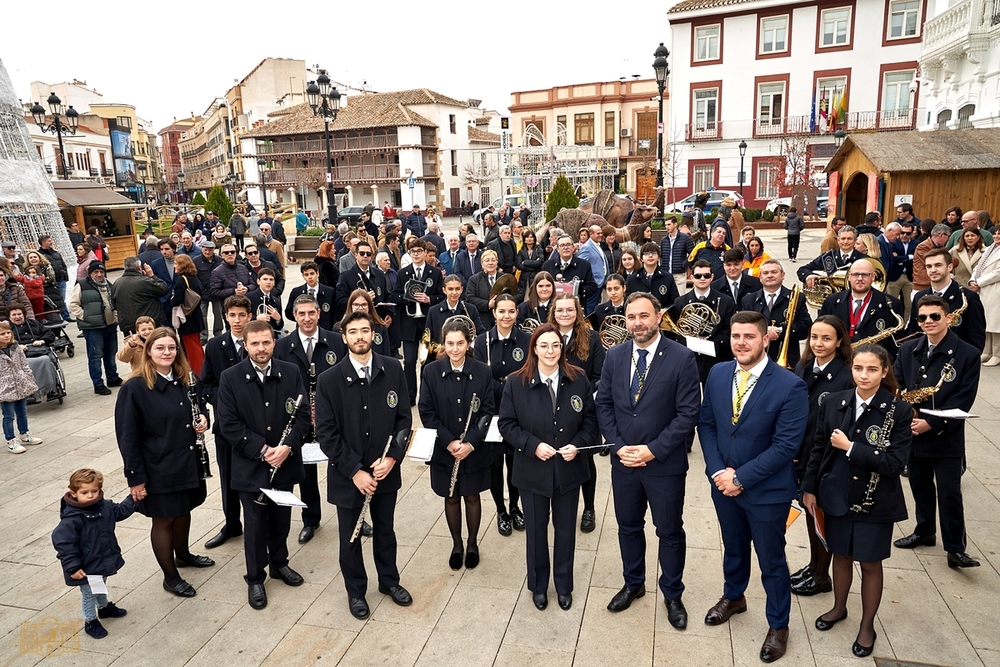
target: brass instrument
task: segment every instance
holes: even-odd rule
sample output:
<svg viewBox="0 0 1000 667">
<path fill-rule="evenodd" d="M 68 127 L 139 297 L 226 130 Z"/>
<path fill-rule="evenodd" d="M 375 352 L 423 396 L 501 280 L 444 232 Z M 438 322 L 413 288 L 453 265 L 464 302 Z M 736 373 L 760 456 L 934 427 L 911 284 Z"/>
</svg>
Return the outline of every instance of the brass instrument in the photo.
<svg viewBox="0 0 1000 667">
<path fill-rule="evenodd" d="M 476 328 L 474 322 L 469 313 L 468 307 L 464 301 L 459 302 L 465 312 L 464 320 L 467 320 L 473 337 L 474 339 L 477 334 Z"/>
<path fill-rule="evenodd" d="M 540 324 L 539 320 L 534 318 L 526 318 L 519 326 L 520 330 L 525 332 L 531 335 L 534 331 Z"/>
<path fill-rule="evenodd" d="M 951 312 L 953 318 L 949 328 L 955 327 L 959 325 L 961 316 L 968 307 L 968 301 L 966 296 L 964 290 L 960 290 L 962 297 L 962 305 L 958 308 Z M 917 337 L 923 335 L 923 331 L 918 330 L 918 331 L 899 339 L 893 339 L 897 346 L 909 340 Z"/>
<path fill-rule="evenodd" d="M 366 493 L 361 513 L 353 532 L 349 542 L 353 543 L 361 531 L 365 520 L 367 516 L 374 493 Z M 387 454 L 392 442 L 393 436 L 390 435 L 383 451 L 382 455 L 376 465 L 381 464 Z"/>
<path fill-rule="evenodd" d="M 815 276 L 816 280 L 812 288 L 803 285 L 802 290 L 809 306 L 817 310 L 821 308 L 825 299 L 833 294 L 847 289 L 848 283 L 848 267 L 828 274 L 819 271 L 813 272 L 810 276 Z M 872 264 L 875 275 L 872 287 L 884 292 L 887 284 L 887 272 L 883 264 L 878 259 L 864 258 Z"/>
<path fill-rule="evenodd" d="M 278 443 L 275 448 L 282 446 L 290 433 L 293 427 L 297 417 L 297 412 L 303 401 L 303 397 L 300 393 L 295 400 L 293 411 L 282 433 Z M 258 497 L 254 499 L 254 503 L 263 506 L 267 504 L 267 496 L 262 491 Z M 279 466 L 271 466 L 269 481 L 269 486 L 273 487 L 273 480 L 278 470 Z"/>
<path fill-rule="evenodd" d="M 497 277 L 489 295 L 489 299 L 493 299 L 501 294 L 509 294 L 516 297 L 517 291 L 517 279 L 511 274 L 502 274 Z"/>
<path fill-rule="evenodd" d="M 682 337 L 690 337 L 706 339 L 710 336 L 720 321 L 718 313 L 706 304 L 699 302 L 693 302 L 684 306 L 675 322 L 670 315 L 671 307 L 664 313 L 660 323 L 660 329 Z"/>
<path fill-rule="evenodd" d="M 791 338 L 792 327 L 799 298 L 801 294 L 801 289 L 797 285 L 792 288 L 790 296 L 785 325 L 784 338 L 782 342 L 776 362 L 781 367 L 791 370 L 788 360 L 788 353 L 789 347 L 792 343 Z"/>
<path fill-rule="evenodd" d="M 918 404 L 930 398 L 939 391 L 942 386 L 945 379 L 950 373 L 954 373 L 954 366 L 952 361 L 948 361 L 942 369 L 941 375 L 936 385 L 927 387 L 916 388 L 908 391 L 902 391 L 899 397 L 911 405 Z M 914 418 L 917 418 L 918 414 L 917 408 L 913 407 Z"/>
<path fill-rule="evenodd" d="M 616 314 L 612 314 L 605 317 L 600 326 L 599 331 L 599 337 L 604 348 L 609 349 L 617 344 L 622 343 L 632 338 L 632 334 L 627 328 L 627 319 L 622 315 Z"/>
<path fill-rule="evenodd" d="M 198 465 L 199 475 L 201 479 L 207 479 L 212 477 L 204 433 L 196 433 L 196 446 L 198 450 L 198 457 L 197 461 Z M 193 371 L 189 371 L 189 378 L 188 395 L 191 406 L 193 423 L 191 428 L 196 428 L 200 422 L 202 415 L 200 411 L 196 381 L 196 377 Z"/>
<path fill-rule="evenodd" d="M 900 316 L 895 311 L 889 310 L 898 322 L 896 326 L 887 328 L 873 335 L 851 343 L 851 347 L 856 350 L 861 346 L 867 344 L 874 344 L 879 342 L 884 339 L 892 336 L 905 328 L 905 324 Z"/>
<path fill-rule="evenodd" d="M 426 316 L 422 309 L 422 304 L 415 299 L 416 294 L 423 294 L 426 290 L 426 284 L 421 281 L 411 279 L 405 285 L 403 291 L 404 300 L 408 302 L 406 305 L 406 314 L 411 317 L 416 318 L 422 318 Z M 411 311 L 411 304 L 415 304 L 415 309 Z"/>
<path fill-rule="evenodd" d="M 852 505 L 850 510 L 862 514 L 869 514 L 873 503 L 873 496 L 880 478 L 880 474 L 874 471 L 870 473 L 870 479 L 861 503 Z M 894 399 L 882 425 L 878 440 L 874 444 L 875 448 L 880 452 L 884 452 L 889 445 L 889 439 L 894 423 L 894 415 L 896 403 Z"/>
<path fill-rule="evenodd" d="M 432 340 L 430 328 L 425 328 L 418 347 L 417 359 L 420 364 L 425 364 L 430 357 L 436 357 L 438 353 L 443 347 L 440 343 Z"/>
</svg>

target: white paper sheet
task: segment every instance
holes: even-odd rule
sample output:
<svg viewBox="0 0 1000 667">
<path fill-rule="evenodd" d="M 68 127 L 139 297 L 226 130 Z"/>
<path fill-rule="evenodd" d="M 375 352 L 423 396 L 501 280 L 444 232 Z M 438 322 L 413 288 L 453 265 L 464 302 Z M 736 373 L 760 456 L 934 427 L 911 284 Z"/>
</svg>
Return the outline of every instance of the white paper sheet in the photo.
<svg viewBox="0 0 1000 667">
<path fill-rule="evenodd" d="M 436 429 L 428 429 L 420 427 L 415 430 L 412 436 L 406 457 L 411 460 L 421 462 L 430 461 L 437 436 Z"/>
<path fill-rule="evenodd" d="M 105 581 L 102 575 L 87 575 L 87 580 L 93 594 L 98 595 L 98 594 L 107 595 L 108 593 L 108 589 Z"/>
<path fill-rule="evenodd" d="M 280 506 L 295 507 L 307 507 L 307 505 L 297 498 L 292 492 L 261 488 L 261 491 L 276 504 Z"/>
<path fill-rule="evenodd" d="M 969 419 L 978 418 L 978 415 L 974 415 L 957 408 L 940 410 L 926 409 L 919 409 L 920 414 L 926 414 L 943 418 L 962 419 Z"/>
<path fill-rule="evenodd" d="M 710 340 L 706 340 L 689 336 L 685 336 L 686 346 L 695 353 L 713 357 L 717 356 L 714 342 Z"/>
<path fill-rule="evenodd" d="M 485 438 L 485 442 L 502 442 L 503 440 L 498 427 L 498 422 L 499 416 L 493 416 L 490 422 L 488 432 Z"/>
<path fill-rule="evenodd" d="M 302 459 L 304 464 L 313 464 L 324 463 L 328 461 L 328 457 L 323 452 L 320 447 L 318 442 L 311 442 L 307 443 L 303 443 L 301 453 Z"/>
</svg>

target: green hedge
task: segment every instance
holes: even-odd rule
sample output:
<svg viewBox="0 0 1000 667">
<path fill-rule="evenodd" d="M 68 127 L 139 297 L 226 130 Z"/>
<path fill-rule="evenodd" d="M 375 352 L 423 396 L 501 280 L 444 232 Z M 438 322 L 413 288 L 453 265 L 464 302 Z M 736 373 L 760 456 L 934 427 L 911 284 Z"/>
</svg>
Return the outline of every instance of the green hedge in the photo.
<svg viewBox="0 0 1000 667">
<path fill-rule="evenodd" d="M 308 228 L 304 231 L 297 234 L 300 236 L 307 236 L 311 237 L 314 236 L 318 237 L 323 235 L 326 231 L 325 228 L 319 227 L 313 228 Z"/>
</svg>

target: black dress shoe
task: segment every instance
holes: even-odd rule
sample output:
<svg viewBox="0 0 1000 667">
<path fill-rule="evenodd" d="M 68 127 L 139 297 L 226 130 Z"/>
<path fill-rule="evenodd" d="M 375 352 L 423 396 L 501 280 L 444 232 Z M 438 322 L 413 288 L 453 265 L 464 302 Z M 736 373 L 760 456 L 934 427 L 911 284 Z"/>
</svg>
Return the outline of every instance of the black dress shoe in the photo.
<svg viewBox="0 0 1000 667">
<path fill-rule="evenodd" d="M 630 607 L 631 603 L 636 599 L 640 598 L 645 595 L 645 590 L 643 586 L 631 590 L 628 586 L 624 586 L 612 599 L 607 606 L 608 611 L 617 612 L 622 611 Z"/>
<path fill-rule="evenodd" d="M 811 577 L 792 584 L 791 588 L 792 593 L 801 596 L 813 596 L 822 593 L 827 593 L 832 591 L 832 580 L 828 580 L 818 585 L 812 577 Z"/>
<path fill-rule="evenodd" d="M 511 510 L 510 515 L 511 522 L 514 529 L 520 531 L 524 531 L 526 527 L 523 512 L 518 508 L 516 507 Z"/>
<path fill-rule="evenodd" d="M 462 568 L 464 554 L 462 550 L 451 553 L 449 560 L 449 567 L 453 570 L 458 570 Z"/>
<path fill-rule="evenodd" d="M 180 597 L 194 597 L 196 593 L 195 589 L 187 582 L 182 579 L 179 582 L 171 586 L 165 580 L 163 583 L 164 590 Z"/>
<path fill-rule="evenodd" d="M 581 517 L 580 530 L 585 533 L 589 533 L 595 530 L 596 526 L 595 515 L 594 511 L 585 509 L 583 512 Z"/>
<path fill-rule="evenodd" d="M 547 606 L 547 593 L 544 592 L 540 593 L 533 593 L 532 598 L 534 604 L 538 610 L 544 610 Z"/>
<path fill-rule="evenodd" d="M 813 571 L 810 565 L 807 565 L 802 568 L 794 573 L 790 574 L 790 580 L 793 584 L 804 579 L 812 577 Z"/>
<path fill-rule="evenodd" d="M 877 638 L 877 632 L 873 631 L 873 638 L 872 645 L 866 647 L 861 645 L 856 640 L 852 646 L 852 653 L 857 657 L 868 657 L 873 651 L 875 641 Z"/>
<path fill-rule="evenodd" d="M 230 539 L 242 535 L 242 532 L 234 534 L 228 534 L 224 528 L 220 532 L 206 542 L 204 546 L 209 549 L 220 546 Z"/>
<path fill-rule="evenodd" d="M 248 587 L 248 604 L 254 609 L 259 610 L 265 608 L 267 605 L 267 598 L 265 589 L 263 584 L 250 584 Z"/>
<path fill-rule="evenodd" d="M 108 387 L 118 387 L 123 384 L 123 380 L 121 377 L 117 377 L 117 378 L 109 380 L 106 383 Z"/>
<path fill-rule="evenodd" d="M 498 532 L 503 536 L 510 536 L 512 533 L 512 527 L 511 518 L 509 514 L 505 512 L 500 512 L 497 516 L 497 522 Z"/>
<path fill-rule="evenodd" d="M 286 565 L 276 569 L 272 568 L 270 570 L 270 575 L 272 579 L 279 579 L 289 586 L 299 586 L 303 584 L 304 580 L 301 575 L 292 569 L 287 565 Z"/>
<path fill-rule="evenodd" d="M 366 619 L 370 614 L 369 606 L 364 598 L 349 598 L 349 610 L 354 617 L 358 619 Z"/>
<path fill-rule="evenodd" d="M 184 559 L 175 557 L 175 564 L 177 568 L 190 567 L 203 568 L 210 567 L 215 565 L 215 561 L 207 556 L 200 556 L 190 555 Z"/>
<path fill-rule="evenodd" d="M 396 604 L 400 606 L 408 606 L 412 604 L 412 598 L 408 591 L 403 587 L 398 585 L 387 588 L 380 586 L 378 588 L 379 593 L 389 596 L 393 601 Z"/>
<path fill-rule="evenodd" d="M 373 537 L 373 526 L 366 521 L 363 521 L 362 528 L 361 532 L 363 536 L 368 537 Z"/>
<path fill-rule="evenodd" d="M 687 628 L 688 615 L 686 609 L 680 599 L 671 600 L 666 598 L 665 602 L 668 614 L 668 620 L 673 628 L 682 630 Z"/>
<path fill-rule="evenodd" d="M 467 550 L 465 555 L 465 559 L 464 564 L 467 569 L 473 569 L 477 567 L 480 562 L 480 557 L 478 551 Z"/>
<path fill-rule="evenodd" d="M 565 595 L 558 595 L 558 604 L 561 609 L 565 611 L 570 609 L 572 605 L 572 594 L 567 594 Z"/>
<path fill-rule="evenodd" d="M 827 620 L 823 619 L 823 616 L 817 617 L 815 624 L 816 629 L 822 631 L 828 631 L 841 621 L 847 618 L 847 611 L 840 617 L 832 620 Z"/>
<path fill-rule="evenodd" d="M 310 541 L 313 537 L 316 530 L 319 526 L 303 526 L 298 536 L 298 543 L 304 544 Z"/>
<path fill-rule="evenodd" d="M 894 541 L 894 546 L 898 548 L 907 549 L 912 549 L 921 546 L 935 546 L 936 542 L 936 536 L 934 535 L 921 536 L 914 534 L 912 534 Z"/>
<path fill-rule="evenodd" d="M 959 552 L 957 553 L 948 553 L 947 561 L 949 567 L 954 569 L 959 568 L 980 567 L 980 562 L 973 559 L 966 552 Z"/>
</svg>

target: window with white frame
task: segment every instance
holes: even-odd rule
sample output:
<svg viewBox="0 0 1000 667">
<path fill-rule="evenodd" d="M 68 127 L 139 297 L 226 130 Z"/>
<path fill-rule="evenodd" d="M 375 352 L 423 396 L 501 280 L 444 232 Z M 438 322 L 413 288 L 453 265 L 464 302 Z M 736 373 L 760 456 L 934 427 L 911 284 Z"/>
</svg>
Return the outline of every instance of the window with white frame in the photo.
<svg viewBox="0 0 1000 667">
<path fill-rule="evenodd" d="M 707 136 L 714 136 L 717 130 L 718 110 L 718 88 L 696 90 L 694 98 L 694 128 L 696 133 Z"/>
<path fill-rule="evenodd" d="M 913 70 L 894 72 L 888 72 L 884 74 L 882 101 L 882 124 L 909 124 L 910 118 L 910 103 L 911 97 L 910 88 L 914 75 Z"/>
<path fill-rule="evenodd" d="M 779 191 L 779 187 L 782 177 L 782 166 L 780 162 L 776 160 L 763 160 L 758 163 L 756 172 L 756 199 L 763 200 L 769 200 L 778 197 Z"/>
<path fill-rule="evenodd" d="M 832 129 L 835 124 L 842 105 L 841 100 L 845 94 L 847 83 L 847 76 L 817 79 L 815 103 L 816 114 L 815 121 L 817 128 L 821 133 Z M 846 103 L 842 106 L 846 108 Z"/>
<path fill-rule="evenodd" d="M 694 191 L 698 191 L 707 190 L 715 185 L 715 164 L 701 164 L 693 166 L 693 183 Z"/>
<path fill-rule="evenodd" d="M 920 6 L 919 0 L 896 0 L 890 3 L 889 39 L 895 39 L 913 37 L 917 35 L 919 26 L 918 22 Z"/>
<path fill-rule="evenodd" d="M 699 27 L 695 29 L 695 61 L 710 61 L 719 59 L 719 48 L 721 25 L 716 23 L 715 25 Z"/>
<path fill-rule="evenodd" d="M 773 83 L 760 84 L 758 91 L 758 127 L 780 126 L 783 119 L 783 104 L 785 93 L 785 82 L 775 82 Z"/>
<path fill-rule="evenodd" d="M 785 52 L 787 49 L 788 16 L 767 17 L 761 20 L 760 33 L 760 54 L 768 54 Z"/>
<path fill-rule="evenodd" d="M 841 46 L 849 44 L 851 11 L 851 7 L 842 7 L 822 10 L 820 23 L 821 27 L 820 42 L 821 47 Z"/>
</svg>

